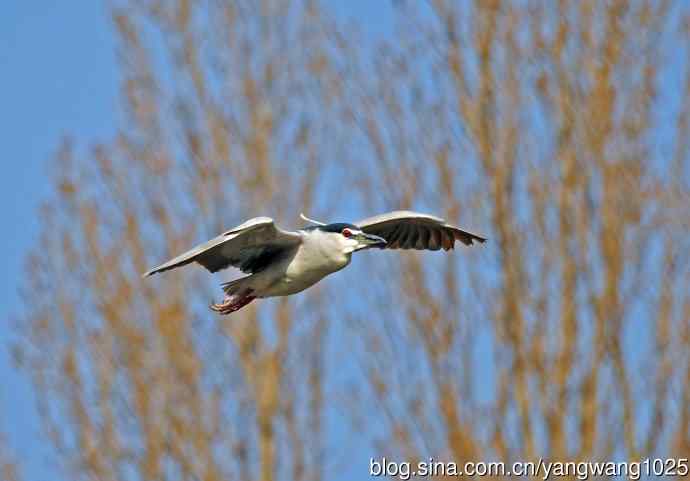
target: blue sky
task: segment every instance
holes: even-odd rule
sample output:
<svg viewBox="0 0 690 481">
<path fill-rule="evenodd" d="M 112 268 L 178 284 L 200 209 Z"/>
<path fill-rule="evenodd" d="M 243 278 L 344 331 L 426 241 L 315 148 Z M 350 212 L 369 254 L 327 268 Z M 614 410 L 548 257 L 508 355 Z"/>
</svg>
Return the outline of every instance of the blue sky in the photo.
<svg viewBox="0 0 690 481">
<path fill-rule="evenodd" d="M 0 18 L 0 133 L 3 149 L 3 174 L 0 178 L 0 211 L 5 227 L 0 238 L 2 276 L 0 290 L 0 314 L 5 323 L 0 336 L 0 371 L 3 381 L 0 397 L 0 429 L 4 430 L 17 459 L 21 459 L 24 479 L 35 480 L 56 479 L 47 460 L 46 442 L 36 443 L 42 436 L 35 412 L 31 389 L 23 375 L 16 373 L 6 349 L 12 330 L 8 324 L 20 306 L 17 285 L 22 276 L 26 251 L 35 244 L 39 228 L 36 209 L 49 192 L 50 162 L 64 135 L 73 135 L 81 148 L 112 136 L 119 123 L 118 99 L 119 83 L 115 36 L 110 23 L 106 2 L 64 2 L 60 4 L 14 1 L 7 4 Z M 390 33 L 390 1 L 372 2 L 368 0 L 353 0 L 348 2 L 332 2 L 334 12 L 342 19 L 358 24 L 365 32 L 376 35 Z M 342 476 L 347 480 L 367 467 L 356 466 Z M 366 447 L 361 444 L 353 448 L 365 451 Z"/>
<path fill-rule="evenodd" d="M 65 135 L 73 136 L 80 148 L 88 148 L 90 143 L 108 139 L 116 131 L 119 116 L 118 105 L 119 83 L 115 35 L 109 17 L 106 2 L 7 2 L 0 17 L 0 131 L 3 149 L 3 174 L 0 178 L 0 214 L 6 227 L 0 237 L 2 277 L 0 281 L 0 316 L 5 321 L 0 336 L 0 373 L 3 381 L 0 391 L 0 425 L 16 459 L 20 460 L 24 479 L 37 480 L 56 479 L 47 456 L 46 443 L 37 443 L 42 437 L 30 386 L 23 374 L 16 372 L 7 349 L 12 330 L 10 324 L 19 307 L 18 281 L 22 278 L 26 252 L 34 245 L 39 231 L 38 207 L 50 192 L 51 158 Z M 355 0 L 346 3 L 334 2 L 334 12 L 342 19 L 356 23 L 367 33 L 389 32 L 391 24 L 385 13 L 391 4 L 383 2 L 373 9 L 368 0 Z"/>
<path fill-rule="evenodd" d="M 54 479 L 43 452 L 37 451 L 36 440 L 42 438 L 27 380 L 16 373 L 5 346 L 11 331 L 9 323 L 18 306 L 17 284 L 23 273 L 24 255 L 34 242 L 38 232 L 37 208 L 49 191 L 50 160 L 64 135 L 71 134 L 79 141 L 105 139 L 116 130 L 117 119 L 116 106 L 118 86 L 115 41 L 104 3 L 83 1 L 79 2 L 7 2 L 0 17 L 0 130 L 3 172 L 0 178 L 0 212 L 5 226 L 0 240 L 2 277 L 0 281 L 0 316 L 4 320 L 0 335 L 0 375 L 3 381 L 0 391 L 0 424 L 16 457 L 22 460 L 24 479 L 39 480 Z"/>
</svg>

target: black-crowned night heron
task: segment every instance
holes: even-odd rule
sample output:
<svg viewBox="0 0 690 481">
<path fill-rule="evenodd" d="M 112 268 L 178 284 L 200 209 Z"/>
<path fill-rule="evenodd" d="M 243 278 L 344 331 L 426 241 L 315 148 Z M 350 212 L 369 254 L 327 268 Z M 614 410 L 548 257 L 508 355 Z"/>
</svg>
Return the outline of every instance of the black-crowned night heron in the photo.
<svg viewBox="0 0 690 481">
<path fill-rule="evenodd" d="M 409 211 L 395 211 L 355 222 L 325 224 L 300 216 L 315 225 L 296 231 L 286 231 L 277 227 L 272 219 L 267 217 L 254 218 L 198 246 L 147 272 L 145 276 L 169 270 L 195 261 L 213 273 L 231 266 L 251 275 L 222 284 L 225 295 L 224 302 L 210 305 L 211 309 L 221 314 L 235 312 L 255 299 L 295 294 L 313 285 L 326 276 L 340 270 L 350 264 L 352 252 L 369 248 L 433 250 L 453 250 L 456 239 L 469 246 L 475 241 L 483 243 L 486 239 L 448 224 L 441 218 Z"/>
</svg>

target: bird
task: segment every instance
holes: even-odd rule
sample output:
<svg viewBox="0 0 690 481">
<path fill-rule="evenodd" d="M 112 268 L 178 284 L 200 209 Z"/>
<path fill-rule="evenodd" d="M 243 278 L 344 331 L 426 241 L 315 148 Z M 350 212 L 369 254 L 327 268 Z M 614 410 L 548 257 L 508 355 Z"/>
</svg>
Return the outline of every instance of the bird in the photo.
<svg viewBox="0 0 690 481">
<path fill-rule="evenodd" d="M 144 273 L 146 277 L 196 262 L 212 273 L 234 267 L 249 275 L 221 284 L 225 295 L 222 302 L 210 304 L 210 309 L 222 315 L 233 313 L 257 299 L 296 294 L 312 286 L 325 277 L 348 266 L 353 252 L 369 249 L 453 250 L 456 239 L 467 246 L 485 242 L 486 238 L 461 229 L 436 216 L 404 210 L 374 216 L 352 223 L 343 222 L 329 223 L 319 222 L 300 213 L 301 218 L 311 225 L 295 231 L 282 230 L 271 217 L 255 217 L 182 254 Z"/>
</svg>

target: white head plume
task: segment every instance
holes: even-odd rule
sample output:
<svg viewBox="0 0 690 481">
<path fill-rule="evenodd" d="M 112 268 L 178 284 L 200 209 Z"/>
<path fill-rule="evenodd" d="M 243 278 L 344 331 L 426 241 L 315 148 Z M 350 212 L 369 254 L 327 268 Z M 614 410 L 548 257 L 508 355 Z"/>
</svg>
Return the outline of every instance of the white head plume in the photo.
<svg viewBox="0 0 690 481">
<path fill-rule="evenodd" d="M 320 226 L 327 225 L 328 224 L 318 221 L 314 220 L 308 217 L 303 213 L 300 213 L 300 218 L 305 221 L 316 225 L 322 225 Z"/>
</svg>

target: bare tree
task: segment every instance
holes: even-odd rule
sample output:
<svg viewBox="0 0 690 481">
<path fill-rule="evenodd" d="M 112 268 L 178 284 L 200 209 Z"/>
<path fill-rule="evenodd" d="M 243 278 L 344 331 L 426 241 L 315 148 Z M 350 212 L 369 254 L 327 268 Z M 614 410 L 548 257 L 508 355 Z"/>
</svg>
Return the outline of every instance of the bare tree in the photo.
<svg viewBox="0 0 690 481">
<path fill-rule="evenodd" d="M 343 464 L 363 462 L 352 454 L 353 443 L 373 443 L 371 455 L 456 460 L 590 460 L 690 453 L 690 316 L 688 246 L 690 70 L 687 65 L 688 9 L 680 2 L 432 2 L 395 2 L 395 34 L 379 37 L 345 28 L 312 1 L 127 1 L 113 9 L 123 73 L 123 128 L 111 142 L 83 149 L 78 141 L 67 140 L 55 160 L 55 193 L 42 212 L 43 228 L 28 266 L 17 356 L 39 392 L 39 412 L 62 469 L 73 479 L 291 479 L 331 479 Z M 254 215 L 270 215 L 288 226 L 314 203 L 318 216 L 364 216 L 395 207 L 433 212 L 490 236 L 488 247 L 451 253 L 368 253 L 345 273 L 293 299 L 265 302 L 220 320 L 205 308 L 218 289 L 201 269 L 188 268 L 146 282 L 139 277 L 149 266 Z"/>
<path fill-rule="evenodd" d="M 114 9 L 123 67 L 123 105 L 127 123 L 112 142 L 83 152 L 72 142 L 66 142 L 56 161 L 56 194 L 43 211 L 44 231 L 30 262 L 26 297 L 27 305 L 22 356 L 40 393 L 40 410 L 60 460 L 70 477 L 121 479 L 275 479 L 280 469 L 280 479 L 313 479 L 318 478 L 323 390 L 321 345 L 328 324 L 317 293 L 310 293 L 308 306 L 282 302 L 222 321 L 210 316 L 206 306 L 219 288 L 193 269 L 145 283 L 139 276 L 149 264 L 253 215 L 269 213 L 280 220 L 295 222 L 295 213 L 312 202 L 319 173 L 316 156 L 328 140 L 329 69 L 321 43 L 323 33 L 309 23 L 316 13 L 309 3 L 255 2 L 207 3 L 180 1 L 167 5 L 133 1 Z"/>
<path fill-rule="evenodd" d="M 363 90 L 366 108 L 354 122 L 376 159 L 377 176 L 370 177 L 363 195 L 383 207 L 427 205 L 454 221 L 490 227 L 491 249 L 463 254 L 451 262 L 429 255 L 396 257 L 372 272 L 383 272 L 369 304 L 379 309 L 359 323 L 352 337 L 359 338 L 367 355 L 361 357 L 370 385 L 364 398 L 376 400 L 387 421 L 381 449 L 401 458 L 534 460 L 539 456 L 555 460 L 638 459 L 688 452 L 688 334 L 690 325 L 688 287 L 689 170 L 688 131 L 690 72 L 678 45 L 686 45 L 688 11 L 678 4 L 653 2 L 476 2 L 472 4 L 437 1 L 423 7 L 408 3 L 399 14 L 409 42 L 390 47 L 373 64 L 380 67 Z M 679 85 L 682 91 L 669 94 L 669 85 Z"/>
<path fill-rule="evenodd" d="M 0 478 L 7 481 L 16 481 L 20 480 L 17 464 L 14 460 L 14 456 L 11 456 L 8 452 L 6 440 L 2 437 L 0 437 Z"/>
</svg>

